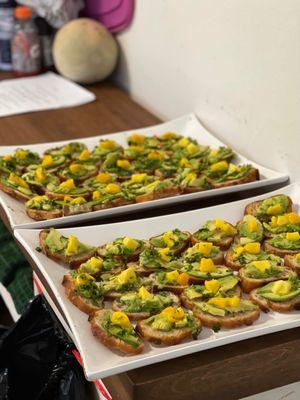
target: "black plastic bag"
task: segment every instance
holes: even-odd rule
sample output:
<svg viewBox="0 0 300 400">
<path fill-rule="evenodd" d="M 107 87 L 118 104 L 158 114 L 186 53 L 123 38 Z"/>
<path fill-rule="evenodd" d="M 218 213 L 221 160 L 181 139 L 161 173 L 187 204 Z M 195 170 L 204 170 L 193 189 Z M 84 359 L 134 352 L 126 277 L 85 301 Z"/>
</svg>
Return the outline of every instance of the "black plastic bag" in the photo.
<svg viewBox="0 0 300 400">
<path fill-rule="evenodd" d="M 23 314 L 16 324 L 4 332 L 0 338 L 0 400 L 18 400 L 22 399 L 35 400 L 91 400 L 91 384 L 86 381 L 82 368 L 78 363 L 72 353 L 73 344 L 67 337 L 62 327 L 53 312 L 41 296 L 36 296 L 28 306 Z"/>
</svg>

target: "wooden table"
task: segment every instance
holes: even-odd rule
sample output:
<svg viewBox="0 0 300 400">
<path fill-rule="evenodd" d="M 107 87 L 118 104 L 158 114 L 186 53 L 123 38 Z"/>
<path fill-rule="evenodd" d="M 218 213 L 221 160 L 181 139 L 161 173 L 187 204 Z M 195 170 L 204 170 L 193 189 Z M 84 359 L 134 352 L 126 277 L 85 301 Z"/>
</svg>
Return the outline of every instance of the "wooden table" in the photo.
<svg viewBox="0 0 300 400">
<path fill-rule="evenodd" d="M 187 400 L 233 400 L 300 380 L 300 354 L 298 350 L 300 345 L 300 328 L 278 333 L 229 345 L 141 368 L 104 379 L 105 383 L 115 399 L 127 400 L 131 399 L 154 400 L 158 399 Z M 135 129 L 159 123 L 159 119 L 134 102 L 128 95 L 110 83 L 106 83 L 88 87 L 97 95 L 97 101 L 83 106 L 0 118 L 0 145 L 17 145 L 78 138 L 130 129 Z M 264 189 L 207 200 L 199 202 L 193 202 L 160 210 L 151 210 L 130 216 L 123 216 L 103 221 L 101 223 L 137 218 L 192 209 L 227 201 L 233 201 L 251 195 L 263 193 Z M 40 273 L 39 276 L 46 289 L 50 289 Z M 34 269 L 38 273 L 34 263 L 30 260 Z"/>
</svg>

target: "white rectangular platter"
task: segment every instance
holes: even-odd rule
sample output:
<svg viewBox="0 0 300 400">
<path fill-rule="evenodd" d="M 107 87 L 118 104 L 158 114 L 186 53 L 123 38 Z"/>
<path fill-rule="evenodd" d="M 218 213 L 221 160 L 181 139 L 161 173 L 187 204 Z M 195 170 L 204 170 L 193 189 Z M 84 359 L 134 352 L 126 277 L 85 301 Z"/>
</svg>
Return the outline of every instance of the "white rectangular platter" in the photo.
<svg viewBox="0 0 300 400">
<path fill-rule="evenodd" d="M 83 359 L 87 379 L 92 380 L 104 377 L 154 363 L 242 340 L 300 326 L 300 311 L 281 314 L 272 311 L 267 314 L 262 313 L 259 319 L 251 326 L 229 330 L 225 329 L 215 333 L 210 329 L 204 327 L 197 340 L 186 342 L 178 345 L 167 347 L 154 346 L 147 344 L 143 353 L 135 356 L 125 356 L 107 349 L 93 337 L 87 320 L 87 316 L 75 307 L 65 296 L 61 282 L 64 274 L 68 272 L 67 268 L 60 265 L 35 250 L 38 243 L 39 230 L 29 229 L 16 229 L 14 232 L 16 237 L 24 247 L 45 277 L 62 309 L 73 333 L 75 343 Z M 88 227 L 59 229 L 66 236 L 74 233 L 81 240 L 92 245 L 101 245 L 122 236 L 129 236 L 143 239 L 160 234 L 164 231 L 176 228 L 193 232 L 197 230 L 206 220 L 214 218 L 221 218 L 235 224 L 242 216 L 245 204 L 278 193 L 284 193 L 290 196 L 296 205 L 295 212 L 299 209 L 300 199 L 300 184 L 294 184 L 268 194 L 222 205 L 170 215 L 134 221 Z"/>
<path fill-rule="evenodd" d="M 261 180 L 244 184 L 201 192 L 181 195 L 147 202 L 128 205 L 76 215 L 62 217 L 54 220 L 42 221 L 35 221 L 27 216 L 25 212 L 24 205 L 20 202 L 0 191 L 0 202 L 7 216 L 12 229 L 17 228 L 41 228 L 43 227 L 69 225 L 82 222 L 89 221 L 110 216 L 123 214 L 172 204 L 176 204 L 192 200 L 201 199 L 254 188 L 263 187 L 288 180 L 288 175 L 271 170 L 246 159 L 242 155 L 237 155 L 234 161 L 238 163 L 250 163 L 260 171 Z M 86 144 L 90 150 L 99 143 L 99 139 L 109 138 L 114 140 L 122 145 L 126 145 L 126 138 L 137 131 L 148 136 L 159 134 L 169 131 L 194 138 L 201 144 L 208 145 L 214 148 L 225 145 L 216 138 L 204 128 L 194 114 L 190 114 L 159 125 L 145 128 L 107 135 L 97 136 L 75 140 Z M 21 147 L 26 148 L 41 154 L 49 147 L 57 147 L 70 141 L 63 141 L 23 146 L 0 146 L 0 156 L 14 152 L 16 148 Z"/>
</svg>

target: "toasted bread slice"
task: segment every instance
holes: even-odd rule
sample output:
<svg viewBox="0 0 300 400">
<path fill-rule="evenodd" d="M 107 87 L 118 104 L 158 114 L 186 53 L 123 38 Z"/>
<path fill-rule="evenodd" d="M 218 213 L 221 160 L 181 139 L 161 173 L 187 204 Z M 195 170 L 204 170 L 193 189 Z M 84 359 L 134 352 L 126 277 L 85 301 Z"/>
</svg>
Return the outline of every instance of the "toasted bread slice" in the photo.
<svg viewBox="0 0 300 400">
<path fill-rule="evenodd" d="M 257 210 L 260 205 L 261 204 L 263 200 L 259 200 L 248 204 L 249 205 L 246 205 L 244 212 L 245 215 L 249 214 L 255 216 L 257 215 Z M 288 207 L 286 211 L 286 213 L 292 212 L 292 203 L 293 205 L 291 198 L 287 196 L 288 198 L 289 203 Z"/>
<path fill-rule="evenodd" d="M 296 272 L 299 277 L 300 275 L 300 264 L 299 266 L 295 258 L 295 255 L 285 255 L 284 259 L 284 263 L 287 267 L 292 269 Z"/>
<path fill-rule="evenodd" d="M 15 189 L 9 187 L 0 182 L 0 190 L 1 190 L 12 197 L 22 202 L 25 202 L 35 195 L 34 194 L 30 195 L 27 195 Z"/>
<path fill-rule="evenodd" d="M 201 323 L 205 326 L 212 328 L 218 327 L 222 327 L 231 329 L 232 328 L 236 328 L 245 325 L 251 325 L 254 321 L 258 319 L 260 315 L 260 309 L 245 312 L 237 313 L 237 315 L 231 316 L 224 316 L 226 317 L 219 316 L 215 316 L 204 312 L 198 308 L 194 306 L 193 311 L 194 316 L 200 319 Z"/>
<path fill-rule="evenodd" d="M 82 254 L 71 256 L 67 256 L 63 254 L 59 253 L 55 253 L 51 252 L 45 241 L 46 238 L 49 232 L 49 230 L 41 230 L 39 234 L 39 240 L 40 246 L 44 254 L 48 256 L 50 258 L 56 261 L 61 263 L 66 264 L 72 269 L 74 269 L 78 268 L 81 264 L 85 262 L 90 258 L 95 255 L 95 251 L 94 249 Z"/>
<path fill-rule="evenodd" d="M 264 243 L 264 250 L 268 252 L 283 258 L 287 255 L 294 255 L 300 252 L 298 251 L 300 250 L 286 250 L 275 247 L 266 241 Z"/>
<path fill-rule="evenodd" d="M 125 312 L 130 320 L 140 320 L 145 319 L 157 313 L 158 312 L 127 312 L 123 310 L 119 300 L 117 299 L 115 299 L 112 304 L 112 309 L 115 311 L 121 311 Z M 180 303 L 179 299 L 176 295 L 171 292 L 169 294 L 173 301 L 173 306 L 178 306 Z"/>
<path fill-rule="evenodd" d="M 103 344 L 108 347 L 114 349 L 118 350 L 124 353 L 131 354 L 138 354 L 142 352 L 144 348 L 144 344 L 143 342 L 136 348 L 132 346 L 128 343 L 121 339 L 110 335 L 107 331 L 102 328 L 101 323 L 103 318 L 103 314 L 104 314 L 106 310 L 99 310 L 92 315 L 89 319 L 90 324 L 93 335 Z"/>
<path fill-rule="evenodd" d="M 212 182 L 213 189 L 214 188 L 218 188 L 231 186 L 248 183 L 254 181 L 259 180 L 259 172 L 257 169 L 253 168 L 243 177 L 238 179 L 231 180 L 229 181 L 216 183 Z"/>
<path fill-rule="evenodd" d="M 173 187 L 162 189 L 155 190 L 149 193 L 148 193 L 141 195 L 137 195 L 135 199 L 137 203 L 142 202 L 154 200 L 158 199 L 163 198 L 174 196 L 181 194 L 181 189 L 177 186 L 173 186 Z"/>
<path fill-rule="evenodd" d="M 208 241 L 213 243 L 214 245 L 219 247 L 221 251 L 227 250 L 231 245 L 234 239 L 234 237 L 225 237 L 218 240 L 208 239 L 207 239 Z M 195 243 L 199 242 L 193 234 L 191 237 L 191 239 L 192 245 L 197 244 Z"/>
<path fill-rule="evenodd" d="M 237 260 L 234 260 L 234 251 L 231 249 L 229 249 L 226 254 L 225 257 L 225 262 L 226 266 L 227 266 L 232 269 L 236 271 L 237 271 L 244 266 Z"/>
<path fill-rule="evenodd" d="M 163 331 L 155 330 L 147 324 L 146 324 L 144 320 L 137 321 L 136 329 L 140 334 L 143 338 L 158 345 L 164 345 L 166 346 L 175 345 L 181 342 L 186 338 L 190 338 L 197 339 L 192 334 L 192 329 L 188 327 L 173 329 L 167 332 Z"/>
<path fill-rule="evenodd" d="M 250 291 L 250 297 L 253 301 L 257 303 L 260 308 L 267 313 L 270 309 L 271 310 L 279 312 L 286 312 L 294 310 L 299 310 L 300 308 L 300 295 L 297 296 L 291 300 L 284 302 L 278 302 L 267 299 L 261 296 L 257 293 L 257 289 Z"/>
<path fill-rule="evenodd" d="M 170 253 L 174 254 L 175 256 L 181 254 L 188 246 L 191 240 L 191 233 L 187 231 L 182 231 L 187 237 L 187 239 L 181 242 L 183 243 L 175 249 L 171 248 L 170 249 Z M 151 245 L 151 240 L 162 236 L 162 234 L 155 236 L 150 238 L 149 241 Z M 157 246 L 156 248 L 158 248 Z"/>
<path fill-rule="evenodd" d="M 78 308 L 83 312 L 89 315 L 90 315 L 99 310 L 103 308 L 104 307 L 99 307 L 95 306 L 91 300 L 75 294 L 75 286 L 72 277 L 69 275 L 64 275 L 62 283 L 65 289 L 65 293 L 69 300 Z"/>
<path fill-rule="evenodd" d="M 64 215 L 63 214 L 62 210 L 58 209 L 53 210 L 49 211 L 33 209 L 26 207 L 26 212 L 29 217 L 35 220 L 39 221 L 52 219 L 61 217 Z"/>
<path fill-rule="evenodd" d="M 291 270 L 290 269 L 286 267 L 285 270 L 284 274 L 279 277 L 272 277 L 261 279 L 256 279 L 248 277 L 245 275 L 244 268 L 241 268 L 238 273 L 239 276 L 241 280 L 241 286 L 243 290 L 245 293 L 249 293 L 253 290 L 262 286 L 263 286 L 268 283 L 273 282 L 279 279 L 283 280 L 287 280 L 291 274 L 293 274 Z"/>
</svg>

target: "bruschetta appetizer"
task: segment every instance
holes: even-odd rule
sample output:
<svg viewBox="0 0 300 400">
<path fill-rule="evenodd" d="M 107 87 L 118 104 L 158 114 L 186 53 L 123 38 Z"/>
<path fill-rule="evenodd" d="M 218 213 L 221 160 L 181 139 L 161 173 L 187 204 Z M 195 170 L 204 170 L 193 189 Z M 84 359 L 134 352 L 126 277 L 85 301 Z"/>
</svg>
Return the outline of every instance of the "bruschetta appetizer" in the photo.
<svg viewBox="0 0 300 400">
<path fill-rule="evenodd" d="M 192 235 L 192 243 L 195 243 L 203 241 L 208 241 L 219 247 L 222 250 L 227 250 L 230 246 L 234 238 L 237 233 L 237 229 L 230 223 L 220 219 L 216 219 L 214 220 L 210 220 L 204 223 L 203 226 Z"/>
<path fill-rule="evenodd" d="M 245 214 L 249 214 L 254 216 L 261 221 L 271 221 L 272 216 L 276 216 L 292 212 L 292 200 L 287 195 L 282 194 L 267 198 L 263 200 L 256 201 L 247 205 L 245 208 Z"/>
<path fill-rule="evenodd" d="M 263 226 L 262 224 L 258 219 L 251 215 L 245 215 L 243 218 L 237 225 L 238 236 L 235 238 L 235 242 L 240 244 L 243 245 L 247 243 L 256 242 L 260 242 L 263 240 L 264 236 Z"/>
<path fill-rule="evenodd" d="M 272 253 L 280 257 L 284 257 L 286 255 L 293 255 L 297 254 L 300 250 L 300 232 L 289 232 L 287 233 L 279 234 L 269 239 L 264 242 L 264 249 L 268 252 Z"/>
<path fill-rule="evenodd" d="M 49 198 L 45 195 L 41 196 L 39 195 L 33 197 L 25 203 L 26 211 L 27 215 L 33 219 L 39 221 L 57 218 L 62 216 L 63 214 L 62 206 L 54 199 Z"/>
</svg>

